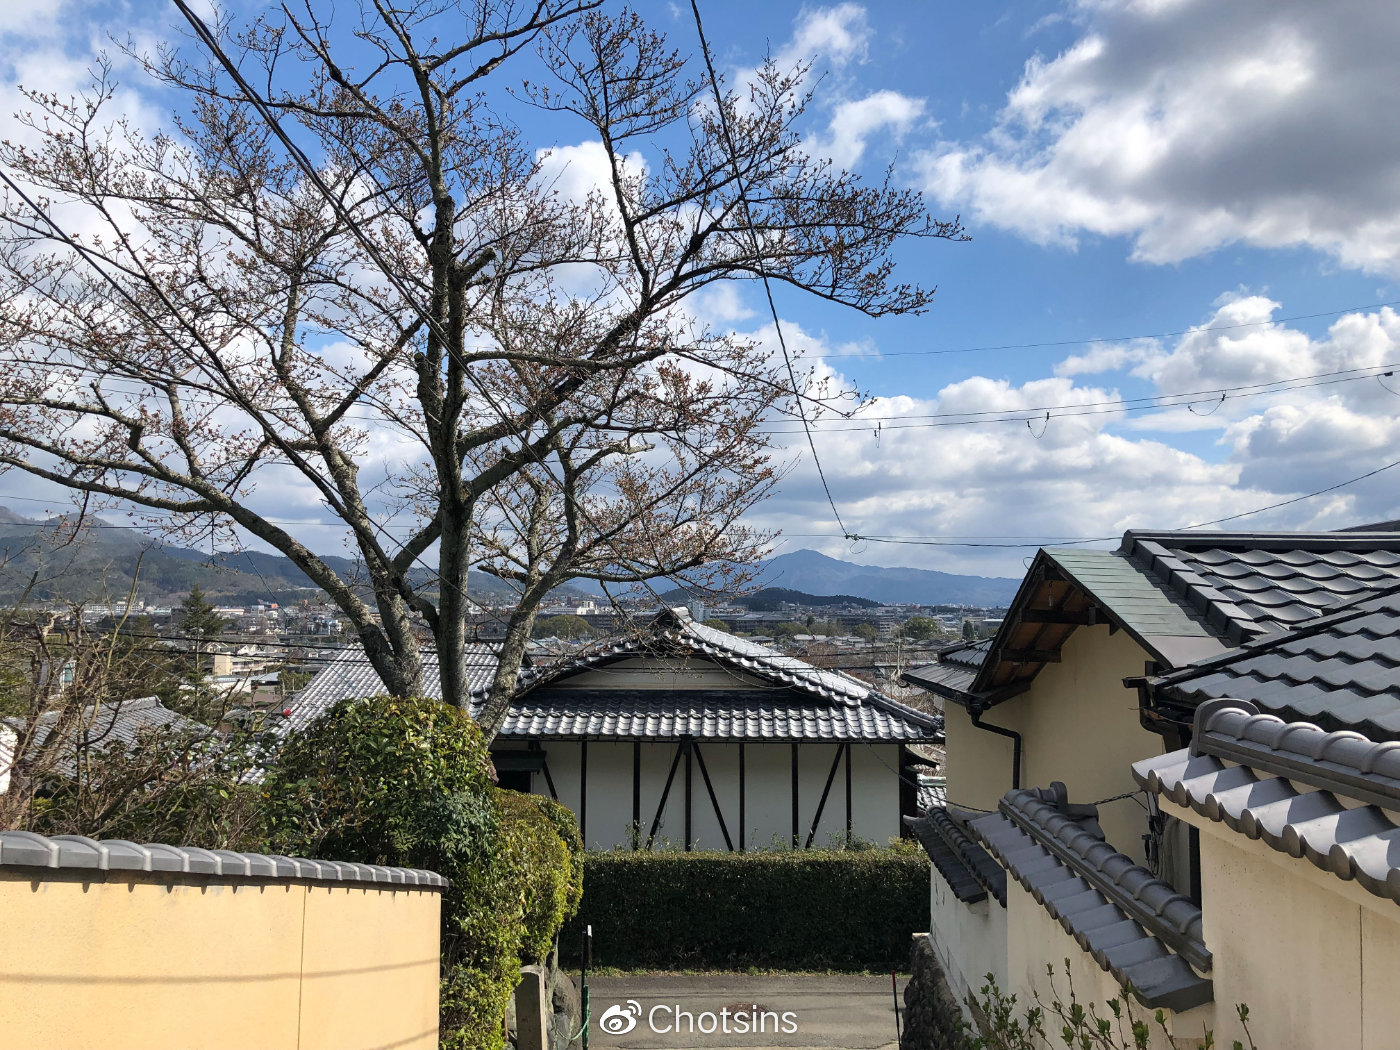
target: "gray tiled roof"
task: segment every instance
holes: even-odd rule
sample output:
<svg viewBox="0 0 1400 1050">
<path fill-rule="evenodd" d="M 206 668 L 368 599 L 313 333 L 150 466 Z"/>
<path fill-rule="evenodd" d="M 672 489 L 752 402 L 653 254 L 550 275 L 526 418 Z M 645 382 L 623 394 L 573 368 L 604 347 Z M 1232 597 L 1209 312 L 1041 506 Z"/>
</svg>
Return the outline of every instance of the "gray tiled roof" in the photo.
<svg viewBox="0 0 1400 1050">
<path fill-rule="evenodd" d="M 302 729 L 342 699 L 385 695 L 386 689 L 361 647 L 351 646 L 337 653 L 296 697 L 290 706 L 291 714 L 276 722 L 276 728 L 283 732 Z M 485 644 L 472 644 L 465 647 L 468 682 L 473 690 L 489 688 L 497 667 L 496 648 Z M 423 670 L 423 696 L 441 699 L 441 684 L 436 650 L 426 649 L 422 652 Z"/>
<path fill-rule="evenodd" d="M 928 854 L 934 867 L 948 884 L 957 899 L 966 904 L 985 900 L 989 892 L 1004 907 L 1006 903 L 1006 872 L 945 808 L 936 806 L 927 808 L 922 816 L 903 818 Z"/>
<path fill-rule="evenodd" d="M 1287 719 L 1315 722 L 1327 730 L 1358 729 L 1374 739 L 1400 739 L 1400 586 L 1355 600 L 1331 614 L 1284 632 L 1265 636 L 1215 657 L 1150 680 L 1154 698 L 1191 707 L 1215 698 L 1226 697 L 1248 700 Z"/>
<path fill-rule="evenodd" d="M 68 729 L 69 743 L 51 768 L 53 772 L 70 777 L 76 773 L 79 749 L 102 750 L 118 745 L 130 749 L 148 735 L 167 734 L 193 738 L 207 736 L 211 731 L 208 727 L 166 708 L 155 695 L 83 707 L 82 715 Z M 41 715 L 26 746 L 26 752 L 43 746 L 60 718 L 60 711 L 51 711 Z M 21 742 L 26 737 L 26 723 L 21 719 L 12 718 L 4 720 L 15 730 Z"/>
<path fill-rule="evenodd" d="M 941 697 L 962 702 L 971 688 L 992 644 L 991 638 L 969 642 L 961 642 L 937 651 L 937 662 L 905 671 L 900 677 L 905 683 L 925 689 Z"/>
<path fill-rule="evenodd" d="M 0 831 L 0 867 L 111 871 L 172 872 L 223 877 L 377 883 L 439 889 L 447 888 L 448 880 L 433 872 L 425 870 L 185 847 L 157 844 L 139 844 L 123 840 L 95 840 L 81 836 L 65 835 L 48 837 L 24 831 Z"/>
<path fill-rule="evenodd" d="M 1009 791 L 997 811 L 969 822 L 970 830 L 1097 963 L 1147 1006 L 1183 1011 L 1212 1000 L 1212 982 L 1196 972 L 1210 970 L 1211 956 L 1201 937 L 1201 908 L 1103 841 L 1096 822 L 1076 818 L 1079 807 L 1067 806 L 1063 783 L 1046 790 Z"/>
<path fill-rule="evenodd" d="M 1120 551 L 1157 576 L 1204 617 L 1213 629 L 1233 644 L 1254 636 L 1306 622 L 1339 603 L 1400 583 L 1400 535 L 1392 531 L 1362 532 L 1240 533 L 1220 532 L 1126 532 Z"/>
<path fill-rule="evenodd" d="M 854 705 L 879 694 L 867 683 L 836 670 L 823 669 L 763 645 L 693 621 L 685 609 L 664 610 L 642 631 L 595 646 L 571 660 L 562 661 L 545 668 L 522 669 L 518 688 L 532 688 L 590 668 L 636 656 L 697 656 L 711 659 L 723 665 L 764 679 L 775 685 L 792 687 L 821 699 Z"/>
<path fill-rule="evenodd" d="M 1302 858 L 1344 880 L 1353 880 L 1375 895 L 1400 903 L 1400 829 L 1390 815 L 1400 809 L 1400 742 L 1375 743 L 1351 731 L 1329 733 L 1309 723 L 1286 722 L 1243 701 L 1219 700 L 1198 707 L 1192 747 L 1133 764 L 1134 777 L 1147 789 L 1289 855 Z"/>
<path fill-rule="evenodd" d="M 513 701 L 500 735 L 504 738 L 559 737 L 598 737 L 675 739 L 684 736 L 715 740 L 910 741 L 930 739 L 937 731 L 935 719 L 911 709 L 900 711 L 871 700 L 858 704 L 823 702 L 794 689 L 674 690 L 566 688 L 543 688 L 524 691 Z"/>
<path fill-rule="evenodd" d="M 719 630 L 693 623 L 683 611 L 669 611 L 658 616 L 643 632 L 597 645 L 574 658 L 544 667 L 524 668 L 499 736 L 503 739 L 604 737 L 673 739 L 686 734 L 707 739 L 907 741 L 941 739 L 941 720 L 883 695 L 868 684 L 837 671 L 825 670 Z M 562 680 L 586 670 L 637 656 L 700 657 L 766 681 L 768 688 L 675 690 L 556 688 Z M 340 655 L 299 695 L 283 725 L 285 729 L 301 729 L 342 698 L 383 694 L 382 684 L 359 651 Z M 481 647 L 471 665 L 475 710 L 484 700 L 496 666 L 494 650 Z M 425 653 L 425 694 L 440 696 L 436 662 Z"/>
</svg>

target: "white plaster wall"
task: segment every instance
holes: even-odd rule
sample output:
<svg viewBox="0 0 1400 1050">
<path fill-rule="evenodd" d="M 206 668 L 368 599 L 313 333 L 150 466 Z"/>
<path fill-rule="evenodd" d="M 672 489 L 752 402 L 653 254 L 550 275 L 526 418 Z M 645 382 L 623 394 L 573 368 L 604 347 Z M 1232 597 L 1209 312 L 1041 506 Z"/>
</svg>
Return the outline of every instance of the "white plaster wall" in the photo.
<svg viewBox="0 0 1400 1050">
<path fill-rule="evenodd" d="M 841 749 L 838 744 L 804 743 L 799 746 L 799 787 L 800 845 L 804 846 L 816 815 L 828 774 Z M 844 759 L 838 765 L 812 843 L 814 847 L 840 846 L 844 843 L 845 823 L 845 792 Z M 853 809 L 856 789 L 853 765 Z"/>
<path fill-rule="evenodd" d="M 992 974 L 1001 988 L 1007 988 L 1007 910 L 992 897 L 974 904 L 965 904 L 956 898 L 941 875 L 930 865 L 931 889 L 931 940 L 935 954 L 958 1001 L 964 1004 L 968 994 L 978 995 L 988 973 Z"/>
<path fill-rule="evenodd" d="M 739 824 L 739 744 L 699 741 L 733 845 L 738 848 L 742 835 L 748 849 L 771 847 L 775 839 L 785 847 L 791 840 L 791 743 L 749 743 L 745 745 L 745 819 L 742 833 Z M 633 815 L 633 744 L 589 741 L 587 757 L 588 784 L 586 820 L 587 846 L 593 850 L 626 846 Z M 899 833 L 899 789 L 897 775 L 898 745 L 855 745 L 852 749 L 853 832 L 857 837 L 882 845 Z M 804 844 L 838 745 L 833 744 L 803 744 L 799 751 L 799 791 L 800 845 Z M 649 833 L 679 742 L 647 742 L 642 744 L 641 807 L 642 839 Z M 580 745 L 576 742 L 551 742 L 544 749 L 560 802 L 578 812 L 580 796 Z M 697 760 L 692 759 L 692 848 L 725 849 L 724 839 Z M 681 758 L 667 800 L 655 844 L 657 848 L 684 848 L 685 759 Z M 838 766 L 813 846 L 828 846 L 845 840 L 845 762 Z M 533 791 L 548 794 L 543 775 L 533 777 Z"/>
<path fill-rule="evenodd" d="M 627 844 L 627 828 L 632 818 L 633 775 L 633 746 L 631 742 L 614 743 L 591 741 L 587 743 L 587 808 L 586 847 L 593 849 L 605 849 Z M 645 815 L 647 797 L 643 794 L 643 810 Z"/>
<path fill-rule="evenodd" d="M 896 744 L 874 744 L 854 743 L 852 747 L 853 811 L 854 834 L 860 838 L 882 846 L 901 834 L 898 769 L 900 746 Z"/>
<path fill-rule="evenodd" d="M 736 850 L 739 844 L 738 805 L 738 744 L 732 743 L 699 741 L 697 745 L 698 754 L 703 756 L 732 844 Z M 694 759 L 693 764 L 692 847 L 698 849 L 725 849 L 725 840 L 702 776 L 699 759 Z"/>
</svg>

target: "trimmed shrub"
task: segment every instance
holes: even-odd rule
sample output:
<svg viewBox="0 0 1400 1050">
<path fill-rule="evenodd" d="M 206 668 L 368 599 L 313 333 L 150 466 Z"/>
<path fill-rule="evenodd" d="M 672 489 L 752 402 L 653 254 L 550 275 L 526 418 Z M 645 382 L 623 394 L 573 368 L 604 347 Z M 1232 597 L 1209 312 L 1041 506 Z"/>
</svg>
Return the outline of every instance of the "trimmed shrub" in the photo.
<svg viewBox="0 0 1400 1050">
<path fill-rule="evenodd" d="M 594 965 L 634 969 L 800 970 L 881 971 L 907 967 L 910 935 L 928 927 L 928 862 L 924 854 L 891 848 L 851 851 L 700 852 L 611 852 L 586 854 L 585 894 L 578 915 L 561 936 L 562 954 L 577 965 L 583 923 L 593 926 Z"/>
<path fill-rule="evenodd" d="M 478 726 L 463 713 L 434 699 L 374 699 L 341 701 L 305 731 L 289 737 L 262 783 L 273 849 L 280 852 L 436 870 L 451 882 L 443 898 L 442 977 L 440 1005 L 440 1046 L 454 1050 L 495 1050 L 503 1046 L 502 1017 L 518 979 L 521 960 L 534 961 L 548 953 L 562 923 L 579 901 L 579 837 L 571 812 L 556 804 L 496 788 L 490 778 L 488 752 Z"/>
</svg>

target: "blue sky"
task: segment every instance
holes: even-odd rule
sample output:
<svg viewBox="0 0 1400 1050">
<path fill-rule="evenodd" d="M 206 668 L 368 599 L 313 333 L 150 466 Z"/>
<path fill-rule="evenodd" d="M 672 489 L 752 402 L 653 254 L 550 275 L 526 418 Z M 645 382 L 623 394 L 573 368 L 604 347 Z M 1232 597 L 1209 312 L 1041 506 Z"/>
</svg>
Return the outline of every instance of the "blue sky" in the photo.
<svg viewBox="0 0 1400 1050">
<path fill-rule="evenodd" d="M 896 182 L 923 191 L 935 216 L 963 215 L 971 243 L 910 242 L 897 253 L 906 278 L 940 288 L 926 315 L 875 321 L 786 291 L 778 299 L 785 330 L 805 355 L 872 395 L 857 424 L 819 426 L 815 437 L 837 506 L 851 532 L 917 541 L 899 544 L 841 539 L 800 435 L 789 436 L 790 476 L 754 522 L 784 530 L 783 549 L 810 546 L 853 561 L 1015 576 L 1037 541 L 1115 535 L 1127 528 L 1178 528 L 1291 499 L 1400 460 L 1400 378 L 1373 378 L 1400 357 L 1400 315 L 1369 306 L 1400 299 L 1400 87 L 1393 74 L 1400 10 L 1385 4 L 1266 0 L 1076 0 L 1066 3 L 752 3 L 711 0 L 700 4 L 719 67 L 737 81 L 769 50 L 787 60 L 810 59 L 819 74 L 806 131 L 812 147 L 874 177 L 892 164 Z M 75 82 L 106 31 L 172 38 L 174 10 L 162 4 L 92 5 L 71 1 L 0 14 L 3 82 L 62 87 Z M 1228 523 L 1230 528 L 1329 528 L 1400 516 L 1400 466 L 1362 483 Z M 1053 408 L 1291 380 L 1344 370 L 1364 378 L 1141 413 L 1060 414 Z M 702 319 L 771 340 L 759 290 L 749 285 L 696 304 Z M 696 46 L 688 4 L 650 3 L 643 10 L 686 51 Z M 950 412 L 1035 415 L 1047 407 L 1050 421 L 919 427 Z M 538 149 L 584 146 L 577 130 L 542 121 L 524 126 Z M 971 348 L 1092 339 L 1115 341 L 962 353 Z M 0 479 L 0 493 L 43 495 L 14 477 Z M 136 89 L 126 104 L 158 112 L 159 102 Z M 1224 327 L 1182 336 L 1125 338 Z M 898 428 L 874 432 L 880 417 Z"/>
</svg>

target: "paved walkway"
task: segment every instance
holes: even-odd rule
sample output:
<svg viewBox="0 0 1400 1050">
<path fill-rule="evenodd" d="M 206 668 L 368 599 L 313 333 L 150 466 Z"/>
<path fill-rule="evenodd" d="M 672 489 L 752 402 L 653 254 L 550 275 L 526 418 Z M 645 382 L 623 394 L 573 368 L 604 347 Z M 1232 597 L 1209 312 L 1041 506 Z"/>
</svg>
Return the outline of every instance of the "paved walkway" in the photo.
<svg viewBox="0 0 1400 1050">
<path fill-rule="evenodd" d="M 785 1048 L 844 1048 L 848 1050 L 892 1050 L 896 1049 L 894 1004 L 889 977 L 811 976 L 670 976 L 650 975 L 589 978 L 593 1024 L 589 1043 L 592 1050 L 686 1050 L 716 1047 Z M 899 980 L 901 1005 L 904 979 Z"/>
</svg>

